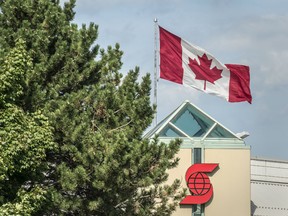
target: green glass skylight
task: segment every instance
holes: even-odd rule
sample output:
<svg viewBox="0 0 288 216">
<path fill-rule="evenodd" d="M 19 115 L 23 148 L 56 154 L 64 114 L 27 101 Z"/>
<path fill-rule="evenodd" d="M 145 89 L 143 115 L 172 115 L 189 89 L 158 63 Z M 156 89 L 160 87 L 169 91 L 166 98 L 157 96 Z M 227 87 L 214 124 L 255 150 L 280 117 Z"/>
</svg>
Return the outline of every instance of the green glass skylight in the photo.
<svg viewBox="0 0 288 216">
<path fill-rule="evenodd" d="M 226 139 L 233 138 L 240 139 L 236 135 L 231 132 L 211 117 L 195 106 L 188 102 L 185 102 L 156 126 L 153 130 L 148 133 L 148 137 L 154 134 L 154 133 L 159 135 L 159 137 L 175 138 L 186 137 L 190 139 L 196 138 L 203 139 L 211 139 L 217 138 Z"/>
<path fill-rule="evenodd" d="M 213 124 L 214 122 L 207 118 L 206 116 L 200 115 L 194 110 L 190 108 L 186 107 L 188 108 L 181 111 L 172 121 L 173 124 L 182 131 L 184 132 L 191 137 L 200 137 L 204 136 L 209 129 Z"/>
<path fill-rule="evenodd" d="M 170 126 L 170 128 L 168 125 L 167 127 L 163 129 L 159 135 L 161 137 L 176 137 L 174 138 L 179 137 L 185 137 L 185 136 L 178 132 Z"/>
<path fill-rule="evenodd" d="M 231 133 L 219 125 L 217 125 L 208 135 L 207 137 L 210 138 L 235 138 L 235 136 Z"/>
</svg>

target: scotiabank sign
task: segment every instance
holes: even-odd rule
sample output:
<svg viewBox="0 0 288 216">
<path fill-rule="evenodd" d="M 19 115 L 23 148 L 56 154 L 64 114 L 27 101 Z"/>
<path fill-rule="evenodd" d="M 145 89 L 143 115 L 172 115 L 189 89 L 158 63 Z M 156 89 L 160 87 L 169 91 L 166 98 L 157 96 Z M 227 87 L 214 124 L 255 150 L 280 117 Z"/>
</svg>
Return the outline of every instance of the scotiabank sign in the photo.
<svg viewBox="0 0 288 216">
<path fill-rule="evenodd" d="M 213 194 L 213 187 L 211 183 L 209 178 L 206 173 L 210 173 L 214 171 L 218 166 L 218 164 L 204 163 L 200 164 L 194 164 L 187 169 L 185 177 L 187 183 L 187 187 L 188 187 L 192 195 L 188 195 L 179 203 L 185 205 L 198 204 L 202 204 L 208 202 L 211 198 Z"/>
</svg>

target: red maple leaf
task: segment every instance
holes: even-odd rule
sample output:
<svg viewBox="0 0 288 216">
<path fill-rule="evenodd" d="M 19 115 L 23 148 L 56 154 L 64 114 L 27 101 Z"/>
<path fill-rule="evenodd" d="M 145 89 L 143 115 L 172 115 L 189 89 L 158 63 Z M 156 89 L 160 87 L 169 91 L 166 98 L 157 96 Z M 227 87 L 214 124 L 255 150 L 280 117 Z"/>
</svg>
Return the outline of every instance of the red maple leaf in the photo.
<svg viewBox="0 0 288 216">
<path fill-rule="evenodd" d="M 204 53 L 202 57 L 198 56 L 198 58 L 200 62 L 200 64 L 198 64 L 198 62 L 194 59 L 193 61 L 190 57 L 189 60 L 189 64 L 188 64 L 191 69 L 195 74 L 196 75 L 195 79 L 202 80 L 204 80 L 204 90 L 206 90 L 206 81 L 210 82 L 210 83 L 214 84 L 214 80 L 215 81 L 221 78 L 222 69 L 218 69 L 216 66 L 211 69 L 210 69 L 212 61 L 212 59 L 209 60 L 206 54 Z"/>
</svg>

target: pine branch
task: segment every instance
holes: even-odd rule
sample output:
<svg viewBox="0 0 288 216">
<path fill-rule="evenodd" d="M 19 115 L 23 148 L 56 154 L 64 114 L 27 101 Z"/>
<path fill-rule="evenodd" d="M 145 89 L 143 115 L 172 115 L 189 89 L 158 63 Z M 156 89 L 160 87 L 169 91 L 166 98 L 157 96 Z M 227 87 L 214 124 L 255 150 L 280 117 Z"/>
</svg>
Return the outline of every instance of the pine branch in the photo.
<svg viewBox="0 0 288 216">
<path fill-rule="evenodd" d="M 119 130 L 123 128 L 128 126 L 132 121 L 131 119 L 129 122 L 125 123 L 125 124 L 118 127 L 110 130 L 109 132 L 108 130 L 108 133 L 115 132 L 113 131 Z"/>
</svg>

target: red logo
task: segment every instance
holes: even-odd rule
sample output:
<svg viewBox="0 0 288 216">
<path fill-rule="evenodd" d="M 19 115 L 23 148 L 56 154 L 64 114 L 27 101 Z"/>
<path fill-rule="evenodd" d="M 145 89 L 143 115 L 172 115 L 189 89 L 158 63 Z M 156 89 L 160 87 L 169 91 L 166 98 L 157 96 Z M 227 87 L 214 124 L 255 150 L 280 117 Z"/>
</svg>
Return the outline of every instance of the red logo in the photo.
<svg viewBox="0 0 288 216">
<path fill-rule="evenodd" d="M 218 164 L 194 164 L 188 168 L 186 172 L 185 178 L 187 183 L 187 185 L 192 195 L 188 195 L 179 203 L 182 204 L 201 204 L 205 203 L 209 201 L 213 194 L 213 187 L 208 176 L 204 173 L 210 173 L 214 171 L 218 166 Z"/>
</svg>

